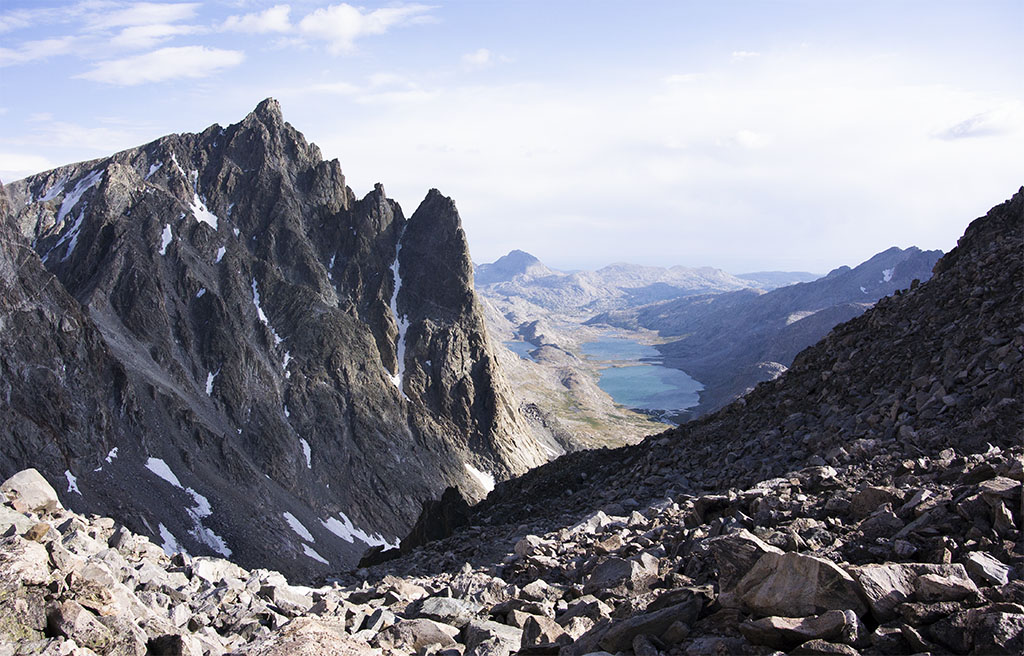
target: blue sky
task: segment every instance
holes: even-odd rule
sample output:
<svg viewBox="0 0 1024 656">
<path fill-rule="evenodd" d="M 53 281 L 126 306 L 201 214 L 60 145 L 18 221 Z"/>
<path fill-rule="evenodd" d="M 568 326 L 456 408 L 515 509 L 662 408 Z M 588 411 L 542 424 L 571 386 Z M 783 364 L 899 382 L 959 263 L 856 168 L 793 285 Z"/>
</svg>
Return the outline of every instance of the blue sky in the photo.
<svg viewBox="0 0 1024 656">
<path fill-rule="evenodd" d="M 238 121 L 266 96 L 278 98 L 287 119 L 341 165 L 356 194 L 362 196 L 379 180 L 409 215 L 432 186 L 455 198 L 476 262 L 492 261 L 512 248 L 527 250 L 554 267 L 591 268 L 616 261 L 663 265 L 716 266 L 735 272 L 769 269 L 825 271 L 843 264 L 854 265 L 891 245 L 950 249 L 970 221 L 1024 185 L 1024 47 L 1018 33 L 1024 21 L 1024 3 L 913 1 L 647 2 L 493 1 L 346 4 L 321 1 L 210 0 L 203 2 L 40 1 L 0 0 L 0 179 L 7 181 L 57 165 L 102 156 L 168 134 Z"/>
</svg>

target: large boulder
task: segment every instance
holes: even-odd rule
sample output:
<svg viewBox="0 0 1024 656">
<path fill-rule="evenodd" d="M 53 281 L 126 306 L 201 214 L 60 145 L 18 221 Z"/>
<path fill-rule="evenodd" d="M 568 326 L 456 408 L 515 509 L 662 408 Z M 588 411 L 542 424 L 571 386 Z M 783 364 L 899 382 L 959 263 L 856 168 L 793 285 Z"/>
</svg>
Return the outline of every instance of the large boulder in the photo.
<svg viewBox="0 0 1024 656">
<path fill-rule="evenodd" d="M 860 597 L 856 582 L 849 574 L 832 562 L 822 558 L 796 553 L 768 553 L 761 557 L 752 569 L 737 584 L 735 594 L 741 604 L 755 614 L 765 616 L 804 617 L 823 613 L 829 610 L 852 610 L 859 616 L 867 612 L 867 607 Z"/>
<path fill-rule="evenodd" d="M 20 471 L 0 485 L 0 492 L 4 493 L 17 511 L 24 512 L 48 513 L 62 507 L 56 492 L 43 476 L 34 467 Z"/>
</svg>

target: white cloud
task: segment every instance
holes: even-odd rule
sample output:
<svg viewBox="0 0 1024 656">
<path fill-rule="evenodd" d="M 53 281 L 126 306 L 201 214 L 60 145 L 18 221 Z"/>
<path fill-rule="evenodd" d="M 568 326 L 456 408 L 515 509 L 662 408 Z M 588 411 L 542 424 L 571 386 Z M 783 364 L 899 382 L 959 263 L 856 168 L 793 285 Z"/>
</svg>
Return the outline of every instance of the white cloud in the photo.
<svg viewBox="0 0 1024 656">
<path fill-rule="evenodd" d="M 137 56 L 101 62 L 91 70 L 75 77 L 121 86 L 129 86 L 152 82 L 159 82 L 179 78 L 201 78 L 216 74 L 222 70 L 241 64 L 245 57 L 241 51 L 219 49 L 200 46 L 185 46 L 164 48 Z"/>
<path fill-rule="evenodd" d="M 29 175 L 54 168 L 56 164 L 44 157 L 34 154 L 11 152 L 0 152 L 0 181 L 7 183 Z"/>
<path fill-rule="evenodd" d="M 741 50 L 737 51 L 732 51 L 732 58 L 736 60 L 740 60 L 753 58 L 760 57 L 761 53 L 753 51 L 748 51 Z"/>
<path fill-rule="evenodd" d="M 200 3 L 169 3 L 137 2 L 123 8 L 107 12 L 99 12 L 91 16 L 88 22 L 90 27 L 98 29 L 171 23 L 191 19 L 196 15 Z"/>
<path fill-rule="evenodd" d="M 120 48 L 133 49 L 144 49 L 152 47 L 168 39 L 181 35 L 193 34 L 201 31 L 199 27 L 187 25 L 150 24 L 127 27 L 109 41 L 112 46 Z"/>
<path fill-rule="evenodd" d="M 299 24 L 299 29 L 308 36 L 328 42 L 328 50 L 334 55 L 354 50 L 356 40 L 364 36 L 384 34 L 393 27 L 420 22 L 433 7 L 417 4 L 377 9 L 366 13 L 364 9 L 343 3 L 319 9 L 304 17 Z"/>
<path fill-rule="evenodd" d="M 69 54 L 75 41 L 75 37 L 59 37 L 25 42 L 15 49 L 9 48 L 0 48 L 0 66 L 16 65 L 60 55 Z"/>
<path fill-rule="evenodd" d="M 1024 125 L 1024 107 L 1007 103 L 1000 107 L 971 116 L 939 131 L 936 136 L 941 139 L 952 140 L 1005 135 Z"/>
<path fill-rule="evenodd" d="M 260 34 L 274 32 L 287 32 L 291 30 L 292 26 L 289 19 L 290 5 L 283 4 L 271 7 L 262 12 L 231 16 L 226 19 L 222 26 L 223 30 Z"/>
<path fill-rule="evenodd" d="M 473 52 L 462 55 L 462 61 L 469 69 L 479 69 L 484 68 L 492 64 L 494 60 L 492 53 L 487 48 L 481 48 Z"/>
</svg>

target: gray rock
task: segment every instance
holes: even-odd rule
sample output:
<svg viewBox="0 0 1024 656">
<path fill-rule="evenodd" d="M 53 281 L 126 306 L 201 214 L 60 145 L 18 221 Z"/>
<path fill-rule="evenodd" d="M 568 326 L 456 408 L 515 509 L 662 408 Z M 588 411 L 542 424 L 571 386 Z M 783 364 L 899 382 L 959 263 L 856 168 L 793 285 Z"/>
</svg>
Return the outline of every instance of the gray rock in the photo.
<svg viewBox="0 0 1024 656">
<path fill-rule="evenodd" d="M 744 575 L 751 570 L 761 557 L 767 553 L 783 554 L 782 550 L 766 543 L 744 528 L 735 533 L 714 538 L 707 542 L 707 546 L 715 559 L 719 570 L 719 586 L 720 592 L 730 592 Z"/>
<path fill-rule="evenodd" d="M 822 613 L 831 610 L 852 610 L 861 616 L 868 610 L 859 596 L 858 586 L 850 575 L 830 561 L 817 557 L 794 553 L 777 554 L 769 553 L 763 556 L 736 586 L 736 596 L 742 604 L 756 614 L 789 617 L 805 617 Z"/>
<path fill-rule="evenodd" d="M 560 624 L 549 618 L 540 616 L 530 615 L 525 622 L 522 631 L 521 648 L 535 647 L 544 644 L 565 643 L 572 642 L 571 638 Z"/>
<path fill-rule="evenodd" d="M 492 640 L 502 644 L 512 652 L 518 651 L 522 642 L 523 630 L 510 626 L 487 620 L 472 619 L 462 630 L 463 641 L 466 646 L 467 651 L 484 642 Z"/>
<path fill-rule="evenodd" d="M 919 601 L 926 602 L 949 601 L 959 601 L 978 594 L 978 589 L 968 576 L 962 565 L 954 564 L 950 568 L 960 568 L 960 572 L 955 571 L 945 575 L 933 574 L 923 574 L 915 580 L 915 596 Z"/>
<path fill-rule="evenodd" d="M 25 512 L 48 513 L 62 508 L 58 497 L 54 489 L 40 473 L 35 468 L 29 468 L 14 474 L 0 485 L 0 492 L 4 493 L 16 511 Z"/>
<path fill-rule="evenodd" d="M 923 563 L 885 563 L 850 567 L 849 570 L 856 579 L 861 592 L 868 603 L 874 617 L 881 622 L 889 621 L 897 617 L 897 606 L 913 598 L 917 579 L 920 575 L 929 574 L 958 577 L 965 571 L 962 566 L 938 565 Z"/>
<path fill-rule="evenodd" d="M 964 557 L 964 564 L 970 576 L 980 585 L 986 586 L 991 585 L 1004 585 L 1008 583 L 1011 571 L 1010 567 L 1002 563 L 988 553 L 975 551 L 968 554 Z"/>
<path fill-rule="evenodd" d="M 423 600 L 417 612 L 418 616 L 449 624 L 458 628 L 462 628 L 483 609 L 483 605 L 472 601 L 447 597 L 430 597 Z"/>
<path fill-rule="evenodd" d="M 739 625 L 740 632 L 753 644 L 764 645 L 785 650 L 815 638 L 834 642 L 850 632 L 850 619 L 844 611 L 833 610 L 820 615 L 803 618 L 771 617 L 746 621 Z M 852 619 L 856 621 L 855 614 Z"/>
<path fill-rule="evenodd" d="M 612 623 L 601 637 L 599 645 L 612 653 L 629 649 L 635 637 L 642 634 L 660 636 L 678 621 L 691 626 L 697 619 L 701 610 L 701 603 L 696 597 L 690 601 L 679 604 L 651 613 L 639 614 L 624 620 Z"/>
<path fill-rule="evenodd" d="M 611 557 L 599 564 L 591 573 L 584 586 L 584 593 L 591 594 L 606 592 L 622 594 L 628 591 L 640 590 L 647 586 L 654 578 L 650 572 L 640 563 L 635 560 L 627 560 L 616 557 Z"/>
<path fill-rule="evenodd" d="M 435 644 L 443 646 L 455 645 L 454 637 L 459 634 L 459 630 L 446 624 L 423 618 L 418 619 L 400 619 L 393 625 L 382 630 L 376 637 L 374 641 L 378 646 L 408 653 L 413 653 L 426 646 Z"/>
</svg>

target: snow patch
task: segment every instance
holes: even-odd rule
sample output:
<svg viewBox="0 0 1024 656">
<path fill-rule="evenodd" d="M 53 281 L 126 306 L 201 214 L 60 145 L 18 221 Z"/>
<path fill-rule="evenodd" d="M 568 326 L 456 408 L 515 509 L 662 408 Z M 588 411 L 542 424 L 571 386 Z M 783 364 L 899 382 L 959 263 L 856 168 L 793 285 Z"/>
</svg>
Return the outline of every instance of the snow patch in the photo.
<svg viewBox="0 0 1024 656">
<path fill-rule="evenodd" d="M 284 512 L 283 516 L 293 531 L 305 540 L 309 542 L 316 542 L 312 535 L 292 513 Z"/>
<path fill-rule="evenodd" d="M 308 442 L 304 438 L 300 438 L 300 442 L 304 454 L 307 467 L 311 469 L 311 448 Z"/>
<path fill-rule="evenodd" d="M 77 484 L 77 479 L 69 470 L 65 470 L 65 476 L 68 482 L 68 486 L 67 493 L 75 493 L 81 495 L 80 491 Z"/>
<path fill-rule="evenodd" d="M 219 263 L 225 255 L 226 249 L 223 245 L 217 251 L 215 261 L 215 263 Z"/>
<path fill-rule="evenodd" d="M 465 463 L 465 468 L 488 494 L 490 492 L 495 488 L 495 480 L 492 474 L 478 470 L 472 465 L 468 463 Z"/>
<path fill-rule="evenodd" d="M 179 489 L 183 489 L 183 487 L 178 479 L 166 463 L 166 462 L 158 458 L 149 458 L 146 463 L 145 467 L 161 478 Z"/>
<path fill-rule="evenodd" d="M 306 556 L 324 564 L 329 565 L 329 561 L 324 558 L 311 547 L 307 544 L 303 544 L 303 550 Z"/>
<path fill-rule="evenodd" d="M 58 213 L 57 223 L 62 222 L 80 200 L 83 195 L 92 187 L 96 185 L 103 177 L 103 171 L 94 170 L 87 174 L 79 181 L 71 192 L 65 196 Z"/>
<path fill-rule="evenodd" d="M 397 300 L 402 283 L 399 268 L 399 256 L 401 249 L 401 235 L 396 248 L 396 254 L 392 268 L 394 280 L 394 289 L 390 304 L 390 308 L 394 317 L 398 330 L 396 341 L 397 372 L 390 378 L 392 383 L 401 391 L 404 397 L 408 399 L 403 387 L 403 380 L 405 368 L 405 345 L 406 333 L 410 323 L 406 315 L 400 315 L 397 306 Z"/>
<path fill-rule="evenodd" d="M 860 286 L 860 288 L 859 288 L 862 293 L 867 294 L 868 292 L 868 291 L 864 286 Z"/>
<path fill-rule="evenodd" d="M 184 488 L 169 467 L 162 459 L 154 458 L 149 458 L 145 466 L 173 486 L 183 490 L 192 497 L 195 505 L 185 510 L 192 520 L 194 525 L 189 533 L 192 537 L 212 550 L 226 558 L 230 556 L 232 551 L 221 537 L 202 524 L 202 520 L 212 514 L 212 507 L 207 498 L 191 488 Z M 168 552 L 168 535 L 173 542 L 173 548 L 182 551 L 176 540 L 168 531 L 166 536 L 161 523 L 161 536 L 165 543 L 164 548 L 165 552 L 174 554 L 174 550 Z"/>
<path fill-rule="evenodd" d="M 166 254 L 166 249 L 173 239 L 173 236 L 171 226 L 167 223 L 163 229 L 161 237 L 161 247 L 159 252 L 162 256 Z"/>
<path fill-rule="evenodd" d="M 329 531 L 347 542 L 352 543 L 357 539 L 370 546 L 381 546 L 387 548 L 396 549 L 400 546 L 397 539 L 392 543 L 388 542 L 378 533 L 370 535 L 360 529 L 356 528 L 348 517 L 343 513 L 339 513 L 340 520 L 332 517 L 325 520 L 321 520 L 321 524 Z"/>
<path fill-rule="evenodd" d="M 179 543 L 172 533 L 161 523 L 159 523 L 158 528 L 162 542 L 161 547 L 168 556 L 172 556 L 176 553 L 187 553 L 180 545 Z"/>
<path fill-rule="evenodd" d="M 178 162 L 174 153 L 171 153 L 171 160 L 174 166 L 179 173 L 183 179 L 188 179 L 184 171 Z"/>
<path fill-rule="evenodd" d="M 240 232 L 238 228 L 237 227 L 232 229 L 235 237 L 238 237 Z"/>
<path fill-rule="evenodd" d="M 290 416 L 290 412 L 286 403 L 283 407 L 284 415 L 287 418 L 291 417 Z"/>
<path fill-rule="evenodd" d="M 201 288 L 194 297 L 198 299 L 202 297 L 206 292 L 206 288 Z"/>
<path fill-rule="evenodd" d="M 786 322 L 787 326 L 792 324 L 816 313 L 816 311 L 799 311 L 792 313 L 787 317 Z"/>
<path fill-rule="evenodd" d="M 252 282 L 253 302 L 257 310 L 258 316 L 260 320 L 270 331 L 274 340 L 275 345 L 279 344 L 283 341 L 270 324 L 268 319 L 261 307 L 260 302 L 260 296 L 256 280 L 254 278 Z"/>
<path fill-rule="evenodd" d="M 187 488 L 186 491 L 193 499 L 196 505 L 190 511 L 200 518 L 209 517 L 212 513 L 212 507 L 208 499 L 191 488 Z"/>
<path fill-rule="evenodd" d="M 159 170 L 163 165 L 163 161 L 158 161 L 154 164 L 151 164 L 147 173 L 144 178 L 144 180 L 147 180 Z"/>
<path fill-rule="evenodd" d="M 206 381 L 205 390 L 208 396 L 212 394 L 214 381 L 220 370 L 219 369 L 217 373 L 209 372 L 208 373 Z"/>
<path fill-rule="evenodd" d="M 76 247 L 80 229 L 84 218 L 84 208 L 79 214 L 75 222 L 69 230 L 61 238 L 50 251 L 54 250 L 65 243 L 70 242 L 67 247 L 61 261 L 66 261 Z"/>
<path fill-rule="evenodd" d="M 108 454 L 105 459 L 107 463 L 111 463 L 117 457 L 118 453 L 118 447 L 114 447 Z"/>
<path fill-rule="evenodd" d="M 37 197 L 36 202 L 47 202 L 53 200 L 58 196 L 62 194 L 67 183 L 67 176 L 63 176 L 60 181 L 50 188 L 41 196 Z"/>
<path fill-rule="evenodd" d="M 884 269 L 882 273 L 883 277 L 882 282 L 891 282 L 894 272 L 894 268 L 890 268 L 888 269 Z"/>
</svg>

